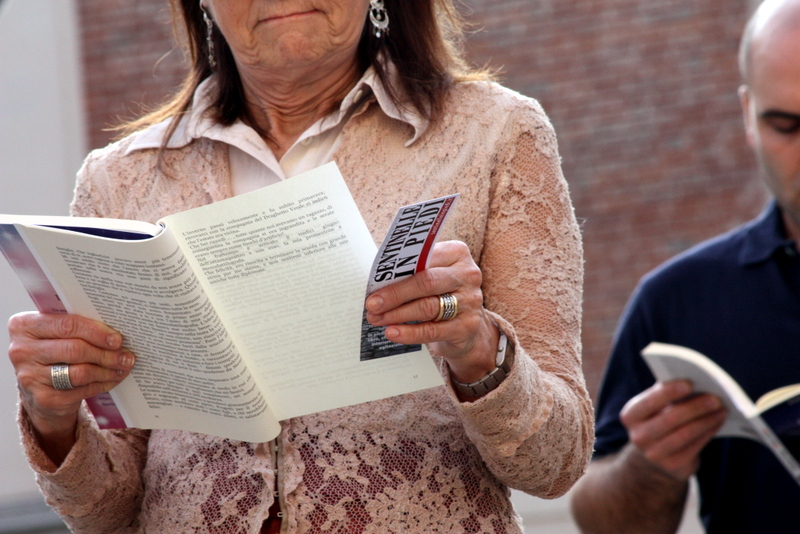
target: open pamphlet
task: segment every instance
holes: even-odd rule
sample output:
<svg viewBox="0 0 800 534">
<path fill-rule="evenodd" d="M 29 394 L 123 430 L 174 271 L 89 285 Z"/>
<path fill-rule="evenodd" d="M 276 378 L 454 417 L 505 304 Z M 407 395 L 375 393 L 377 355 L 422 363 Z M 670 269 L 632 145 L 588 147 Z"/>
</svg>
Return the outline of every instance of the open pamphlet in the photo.
<svg viewBox="0 0 800 534">
<path fill-rule="evenodd" d="M 425 346 L 417 345 L 391 351 L 392 357 L 361 358 L 371 348 L 362 344 L 365 289 L 382 258 L 335 163 L 330 163 L 301 175 L 243 195 L 165 217 L 155 224 L 114 219 L 0 215 L 0 247 L 42 313 L 74 313 L 102 321 L 123 334 L 124 345 L 138 357 L 130 376 L 109 393 L 86 401 L 101 428 L 175 429 L 198 432 L 245 441 L 265 442 L 279 435 L 281 420 L 384 398 L 441 385 L 443 381 Z M 384 256 L 382 273 L 392 271 L 394 280 L 425 268 L 425 257 L 408 258 L 420 247 L 431 247 L 452 200 L 451 196 L 401 208 L 388 235 L 404 264 Z M 374 328 L 371 334 L 381 351 L 388 342 Z M 397 230 L 413 214 L 412 231 Z"/>
<path fill-rule="evenodd" d="M 716 437 L 741 437 L 759 441 L 770 449 L 800 485 L 800 405 L 800 384 L 789 385 L 766 393 L 754 403 L 731 376 L 717 364 L 701 353 L 682 346 L 653 342 L 643 349 L 642 355 L 658 381 L 663 382 L 680 379 L 691 380 L 695 393 L 711 393 L 721 400 L 728 412 L 728 417 Z"/>
</svg>

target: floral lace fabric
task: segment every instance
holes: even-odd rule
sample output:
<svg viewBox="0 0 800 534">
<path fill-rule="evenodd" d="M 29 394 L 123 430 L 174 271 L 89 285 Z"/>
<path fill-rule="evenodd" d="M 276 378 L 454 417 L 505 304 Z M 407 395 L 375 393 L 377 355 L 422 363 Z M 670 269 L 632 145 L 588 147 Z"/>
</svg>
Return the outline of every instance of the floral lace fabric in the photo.
<svg viewBox="0 0 800 534">
<path fill-rule="evenodd" d="M 581 476 L 592 452 L 593 412 L 580 369 L 580 316 L 582 272 L 580 237 L 563 178 L 553 129 L 537 103 L 491 83 L 465 83 L 453 89 L 444 117 L 407 148 L 411 128 L 384 115 L 378 106 L 366 102 L 345 127 L 341 148 L 334 156 L 377 243 L 399 206 L 456 192 L 463 195 L 443 237 L 465 241 L 484 274 L 485 306 L 516 345 L 516 359 L 511 373 L 499 388 L 474 403 L 459 403 L 449 386 L 284 421 L 281 434 L 275 443 L 254 444 L 177 431 L 98 431 L 84 412 L 81 417 L 77 444 L 58 470 L 38 448 L 23 411 L 20 415 L 23 442 L 46 498 L 76 533 L 131 532 L 242 534 L 258 533 L 274 499 L 280 497 L 284 532 L 360 534 L 368 533 L 521 532 L 521 524 L 509 501 L 508 486 L 545 498 L 560 496 Z M 75 215 L 155 220 L 163 216 L 230 196 L 226 148 L 219 143 L 202 138 L 183 148 L 167 150 L 160 166 L 154 149 L 125 153 L 129 139 L 90 154 L 80 173 L 72 210 Z M 443 377 L 449 381 L 446 365 L 437 357 Z"/>
</svg>

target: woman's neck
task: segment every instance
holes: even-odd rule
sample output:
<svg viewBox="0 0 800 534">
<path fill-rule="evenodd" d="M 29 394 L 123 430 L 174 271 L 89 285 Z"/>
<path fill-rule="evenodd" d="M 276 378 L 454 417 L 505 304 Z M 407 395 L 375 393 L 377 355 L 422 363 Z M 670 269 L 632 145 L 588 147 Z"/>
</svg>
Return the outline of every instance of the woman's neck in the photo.
<svg viewBox="0 0 800 534">
<path fill-rule="evenodd" d="M 260 76 L 241 73 L 248 108 L 257 126 L 269 136 L 264 140 L 279 160 L 307 128 L 336 108 L 360 78 L 361 72 L 354 57 L 352 62 L 340 66 L 332 70 L 302 73 L 292 73 L 288 76 L 280 77 L 273 74 Z"/>
</svg>

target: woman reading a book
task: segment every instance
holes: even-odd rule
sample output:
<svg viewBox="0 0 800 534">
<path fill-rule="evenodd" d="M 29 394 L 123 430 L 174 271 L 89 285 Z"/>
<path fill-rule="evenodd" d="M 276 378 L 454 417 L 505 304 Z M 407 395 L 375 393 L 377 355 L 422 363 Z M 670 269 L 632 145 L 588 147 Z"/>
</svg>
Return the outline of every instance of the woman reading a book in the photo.
<svg viewBox="0 0 800 534">
<path fill-rule="evenodd" d="M 547 499 L 564 494 L 583 472 L 592 450 L 592 411 L 580 368 L 581 244 L 551 126 L 538 103 L 488 81 L 486 74 L 468 69 L 459 53 L 460 22 L 449 0 L 171 0 L 176 24 L 186 41 L 191 68 L 182 89 L 170 103 L 131 125 L 135 133 L 89 156 L 79 174 L 72 214 L 154 221 L 160 217 L 275 183 L 332 160 L 338 165 L 375 239 L 380 240 L 396 207 L 457 192 L 463 195 L 427 270 L 375 292 L 367 301 L 370 322 L 385 328 L 390 341 L 429 345 L 446 385 L 415 393 L 283 421 L 281 435 L 272 443 L 248 443 L 177 431 L 97 430 L 80 401 L 116 386 L 133 368 L 136 356 L 121 348 L 122 336 L 107 326 L 75 315 L 21 314 L 10 320 L 11 350 L 21 393 L 20 423 L 25 449 L 46 497 L 75 532 L 341 532 L 521 532 L 521 524 L 508 499 L 507 485 Z"/>
</svg>

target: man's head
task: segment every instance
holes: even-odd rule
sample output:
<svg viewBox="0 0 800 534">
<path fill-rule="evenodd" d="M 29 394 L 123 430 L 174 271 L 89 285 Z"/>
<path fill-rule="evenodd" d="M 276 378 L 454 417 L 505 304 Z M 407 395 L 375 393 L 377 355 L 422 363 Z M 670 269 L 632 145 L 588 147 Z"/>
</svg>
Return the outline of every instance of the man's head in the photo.
<svg viewBox="0 0 800 534">
<path fill-rule="evenodd" d="M 783 210 L 788 233 L 796 240 L 800 242 L 800 0 L 765 0 L 757 10 L 746 27 L 740 51 L 740 65 L 743 82 L 740 93 L 748 142 L 755 152 L 768 186 Z"/>
</svg>

